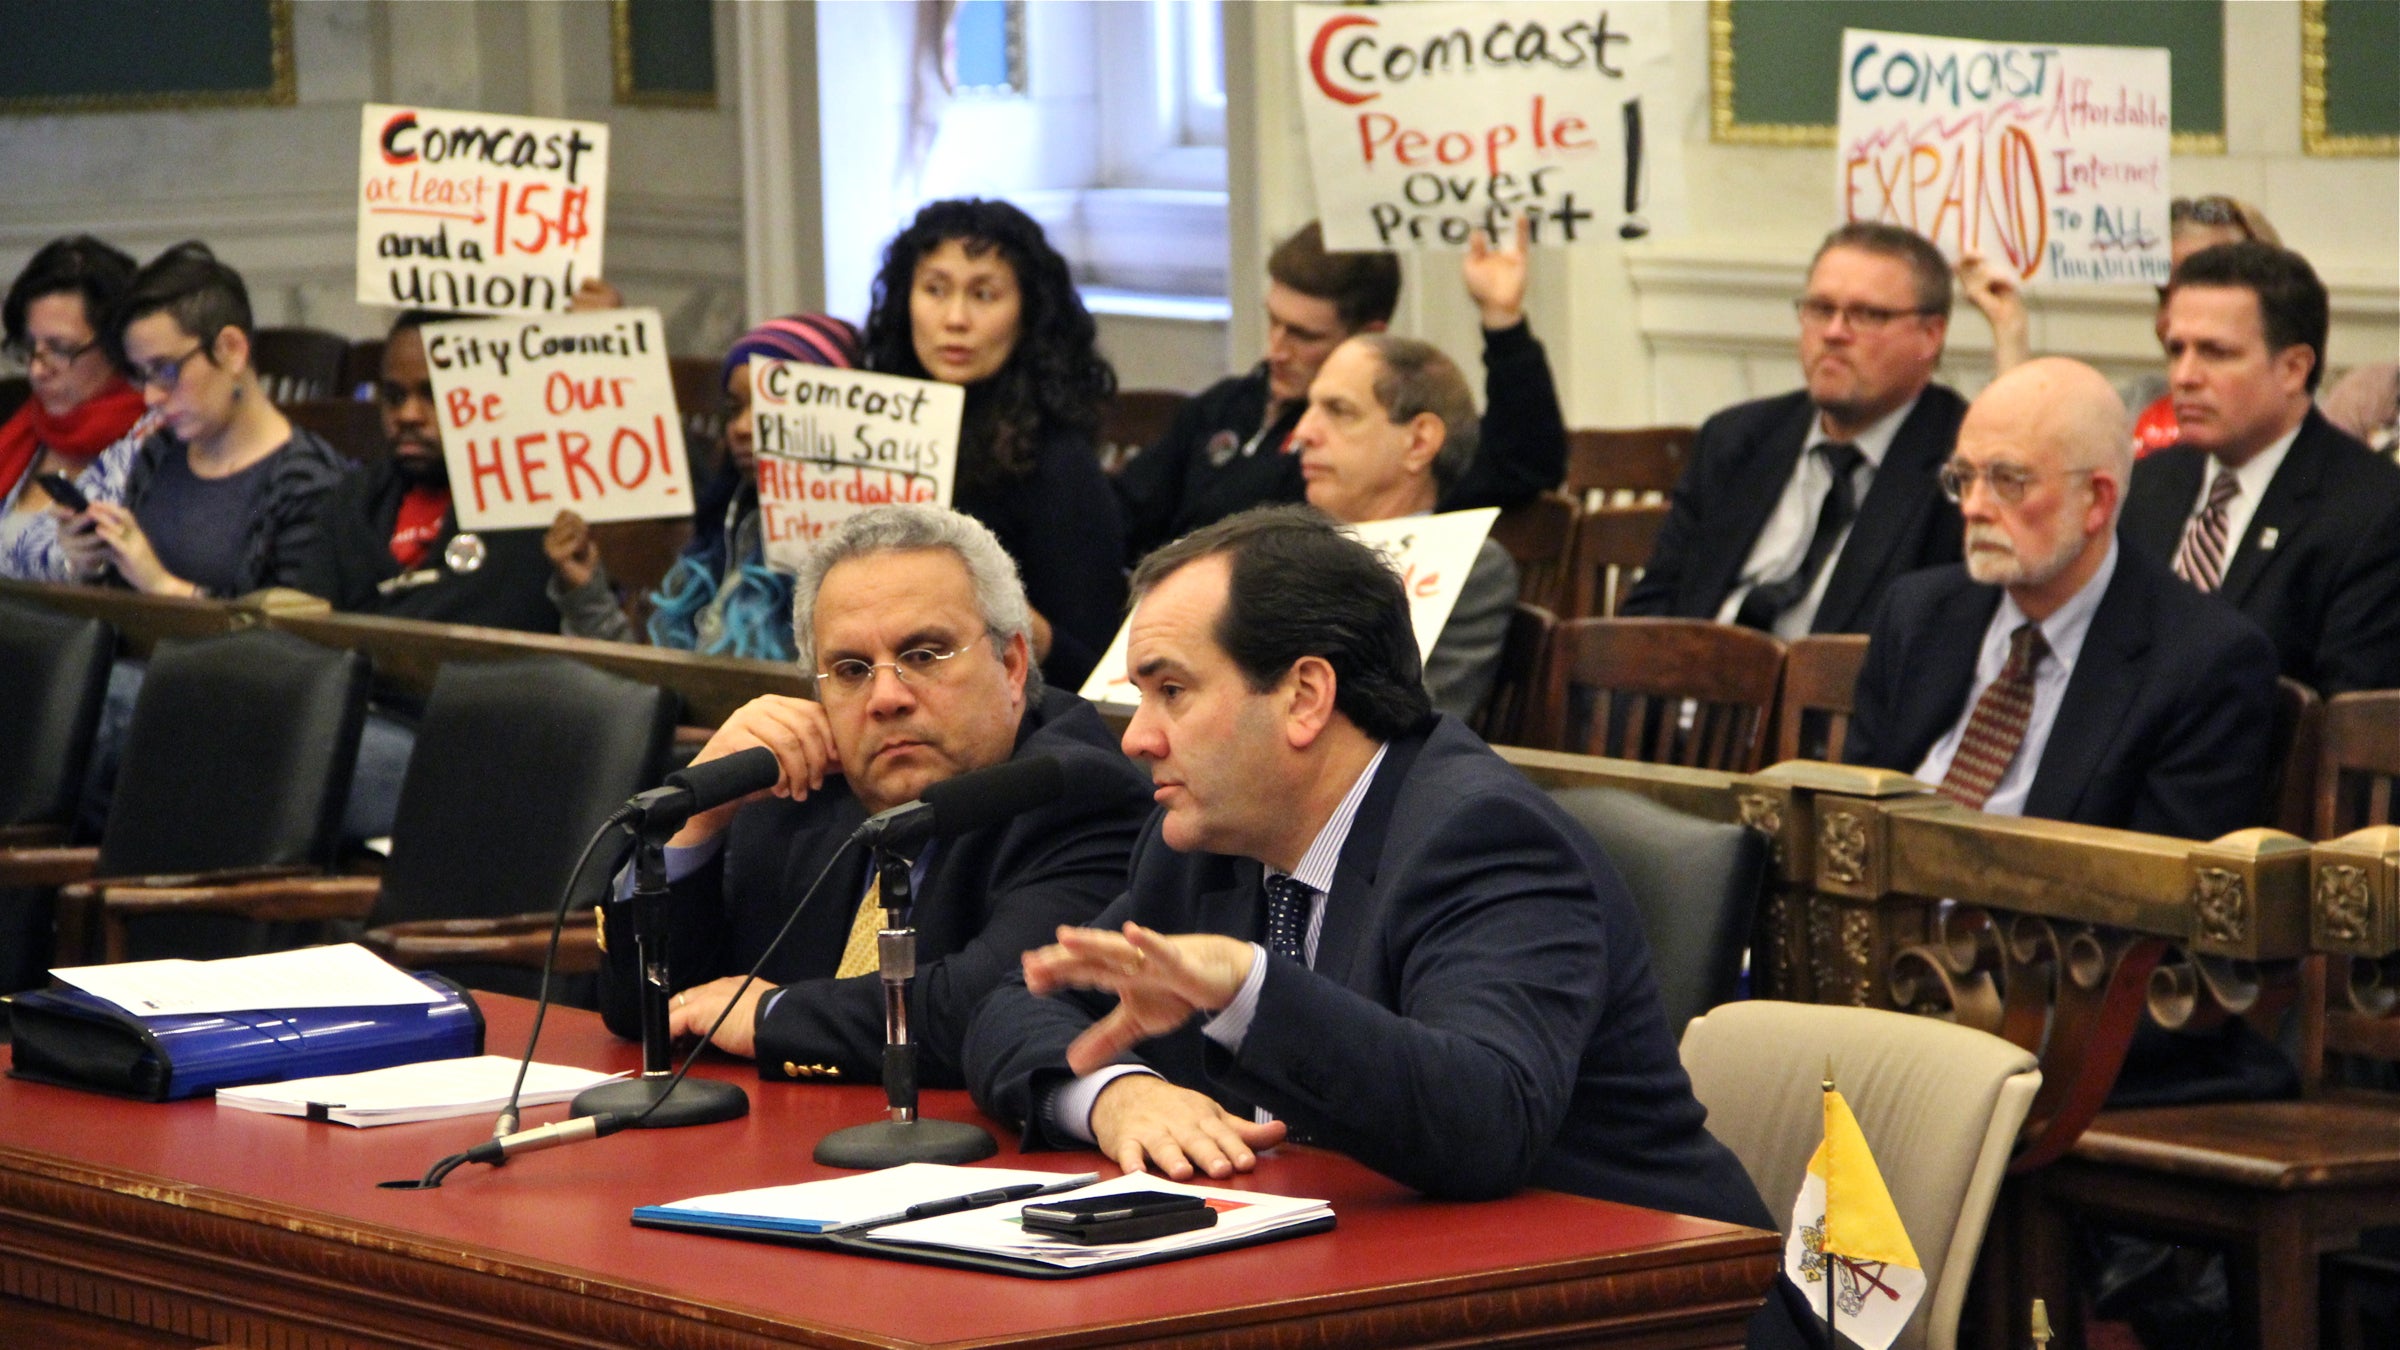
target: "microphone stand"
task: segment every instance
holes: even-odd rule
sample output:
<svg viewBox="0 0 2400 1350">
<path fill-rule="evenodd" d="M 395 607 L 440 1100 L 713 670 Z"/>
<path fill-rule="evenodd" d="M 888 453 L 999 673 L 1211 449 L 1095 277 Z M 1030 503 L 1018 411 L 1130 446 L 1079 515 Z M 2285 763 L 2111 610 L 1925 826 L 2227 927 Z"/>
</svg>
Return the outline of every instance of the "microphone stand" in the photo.
<svg viewBox="0 0 2400 1350">
<path fill-rule="evenodd" d="M 840 1129 L 822 1138 L 812 1158 L 822 1165 L 874 1170 L 907 1162 L 970 1163 L 995 1155 L 997 1143 L 982 1127 L 962 1122 L 921 1119 L 917 1113 L 916 1048 L 908 1025 L 907 992 L 916 968 L 910 852 L 878 844 L 874 856 L 880 879 L 879 893 L 888 926 L 878 931 L 878 952 L 887 1034 L 883 1065 L 889 1119 Z"/>
<path fill-rule="evenodd" d="M 663 908 L 668 898 L 663 843 L 683 823 L 679 819 L 635 828 L 634 888 L 630 899 L 640 980 L 637 993 L 644 1066 L 638 1078 L 599 1085 L 574 1097 L 570 1115 L 580 1117 L 609 1113 L 637 1128 L 662 1128 L 707 1124 L 740 1118 L 749 1112 L 747 1092 L 734 1083 L 687 1077 L 675 1083 L 668 1026 L 670 972 Z"/>
</svg>

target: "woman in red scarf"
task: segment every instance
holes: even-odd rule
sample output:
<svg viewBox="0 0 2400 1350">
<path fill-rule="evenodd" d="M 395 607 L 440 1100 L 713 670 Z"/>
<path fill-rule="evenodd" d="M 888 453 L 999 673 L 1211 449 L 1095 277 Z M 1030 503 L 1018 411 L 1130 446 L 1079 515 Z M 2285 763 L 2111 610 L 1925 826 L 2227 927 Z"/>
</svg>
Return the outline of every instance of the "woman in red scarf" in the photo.
<svg viewBox="0 0 2400 1350">
<path fill-rule="evenodd" d="M 65 580 L 65 558 L 56 545 L 57 518 L 48 510 L 53 500 L 34 478 L 51 471 L 75 480 L 106 448 L 129 435 L 144 415 L 144 400 L 114 369 L 99 340 L 99 328 L 129 287 L 137 267 L 131 256 L 86 235 L 54 240 L 36 254 L 8 291 L 4 311 L 7 356 L 28 371 L 33 395 L 0 426 L 0 575 L 29 580 Z"/>
</svg>

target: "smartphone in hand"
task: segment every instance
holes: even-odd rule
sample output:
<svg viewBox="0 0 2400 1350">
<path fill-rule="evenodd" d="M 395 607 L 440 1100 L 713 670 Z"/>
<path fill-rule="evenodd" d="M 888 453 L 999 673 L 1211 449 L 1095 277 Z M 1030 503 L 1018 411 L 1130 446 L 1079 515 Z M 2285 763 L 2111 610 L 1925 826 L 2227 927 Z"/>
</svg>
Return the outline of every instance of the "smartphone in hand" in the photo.
<svg viewBox="0 0 2400 1350">
<path fill-rule="evenodd" d="M 35 481 L 54 502 L 75 512 L 80 513 L 88 509 L 90 504 L 88 497 L 65 475 L 53 470 L 36 474 Z"/>
</svg>

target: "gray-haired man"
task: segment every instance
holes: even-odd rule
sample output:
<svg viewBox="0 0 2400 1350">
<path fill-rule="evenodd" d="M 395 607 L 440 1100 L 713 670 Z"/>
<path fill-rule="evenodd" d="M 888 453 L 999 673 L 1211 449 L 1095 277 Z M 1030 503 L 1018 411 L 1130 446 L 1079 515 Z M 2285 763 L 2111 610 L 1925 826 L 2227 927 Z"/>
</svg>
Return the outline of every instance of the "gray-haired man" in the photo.
<svg viewBox="0 0 2400 1350">
<path fill-rule="evenodd" d="M 1095 711 L 1066 690 L 1045 689 L 1030 656 L 1030 614 L 1015 568 L 988 530 L 968 517 L 925 507 L 883 507 L 838 524 L 810 552 L 794 583 L 797 660 L 816 677 L 818 701 L 767 695 L 736 710 L 695 758 L 697 763 L 761 745 L 775 753 L 782 771 L 774 789 L 694 818 L 669 844 L 668 936 L 676 988 L 669 1027 L 679 1036 L 705 1032 L 826 863 L 867 815 L 915 800 L 928 786 L 1023 755 L 1057 757 L 1069 786 L 1060 800 L 1010 821 L 937 843 L 920 860 L 913 878 L 919 966 L 909 1015 L 924 1083 L 959 1084 L 958 1050 L 968 1016 L 984 995 L 1060 925 L 1085 923 L 1122 889 L 1131 844 L 1152 809 L 1150 782 L 1121 754 Z M 856 850 L 844 856 L 716 1038 L 721 1049 L 756 1058 L 764 1078 L 873 1081 L 879 1074 L 884 1033 L 880 985 L 874 976 L 868 856 Z M 603 1012 L 619 1034 L 635 1035 L 637 977 L 626 919 L 613 904 L 604 918 Z"/>
</svg>

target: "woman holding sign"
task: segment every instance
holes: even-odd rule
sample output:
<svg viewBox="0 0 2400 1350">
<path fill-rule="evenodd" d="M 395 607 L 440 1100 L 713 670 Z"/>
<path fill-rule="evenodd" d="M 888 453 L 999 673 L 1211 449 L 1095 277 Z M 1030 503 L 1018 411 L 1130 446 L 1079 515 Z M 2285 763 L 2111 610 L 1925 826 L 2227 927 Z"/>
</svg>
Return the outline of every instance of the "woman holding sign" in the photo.
<svg viewBox="0 0 2400 1350">
<path fill-rule="evenodd" d="M 172 247 L 137 274 L 102 339 L 162 424 L 137 446 L 123 443 L 102 456 L 88 506 L 68 517 L 60 536 L 76 578 L 95 582 L 111 569 L 126 584 L 152 595 L 232 596 L 267 587 L 296 585 L 303 554 L 318 534 L 320 506 L 347 466 L 321 438 L 294 426 L 268 401 L 252 362 L 252 314 L 243 280 L 200 243 Z"/>
<path fill-rule="evenodd" d="M 1069 689 L 1079 688 L 1114 635 L 1123 607 L 1123 528 L 1116 499 L 1098 465 L 1095 436 L 1103 406 L 1116 390 L 1113 370 L 1096 349 L 1096 326 L 1073 287 L 1066 264 L 1031 217 L 1001 200 L 957 199 L 931 203 L 887 246 L 865 335 L 868 369 L 964 386 L 965 404 L 953 507 L 988 526 L 1017 563 L 1034 612 L 1035 644 L 1045 678 Z"/>
</svg>

